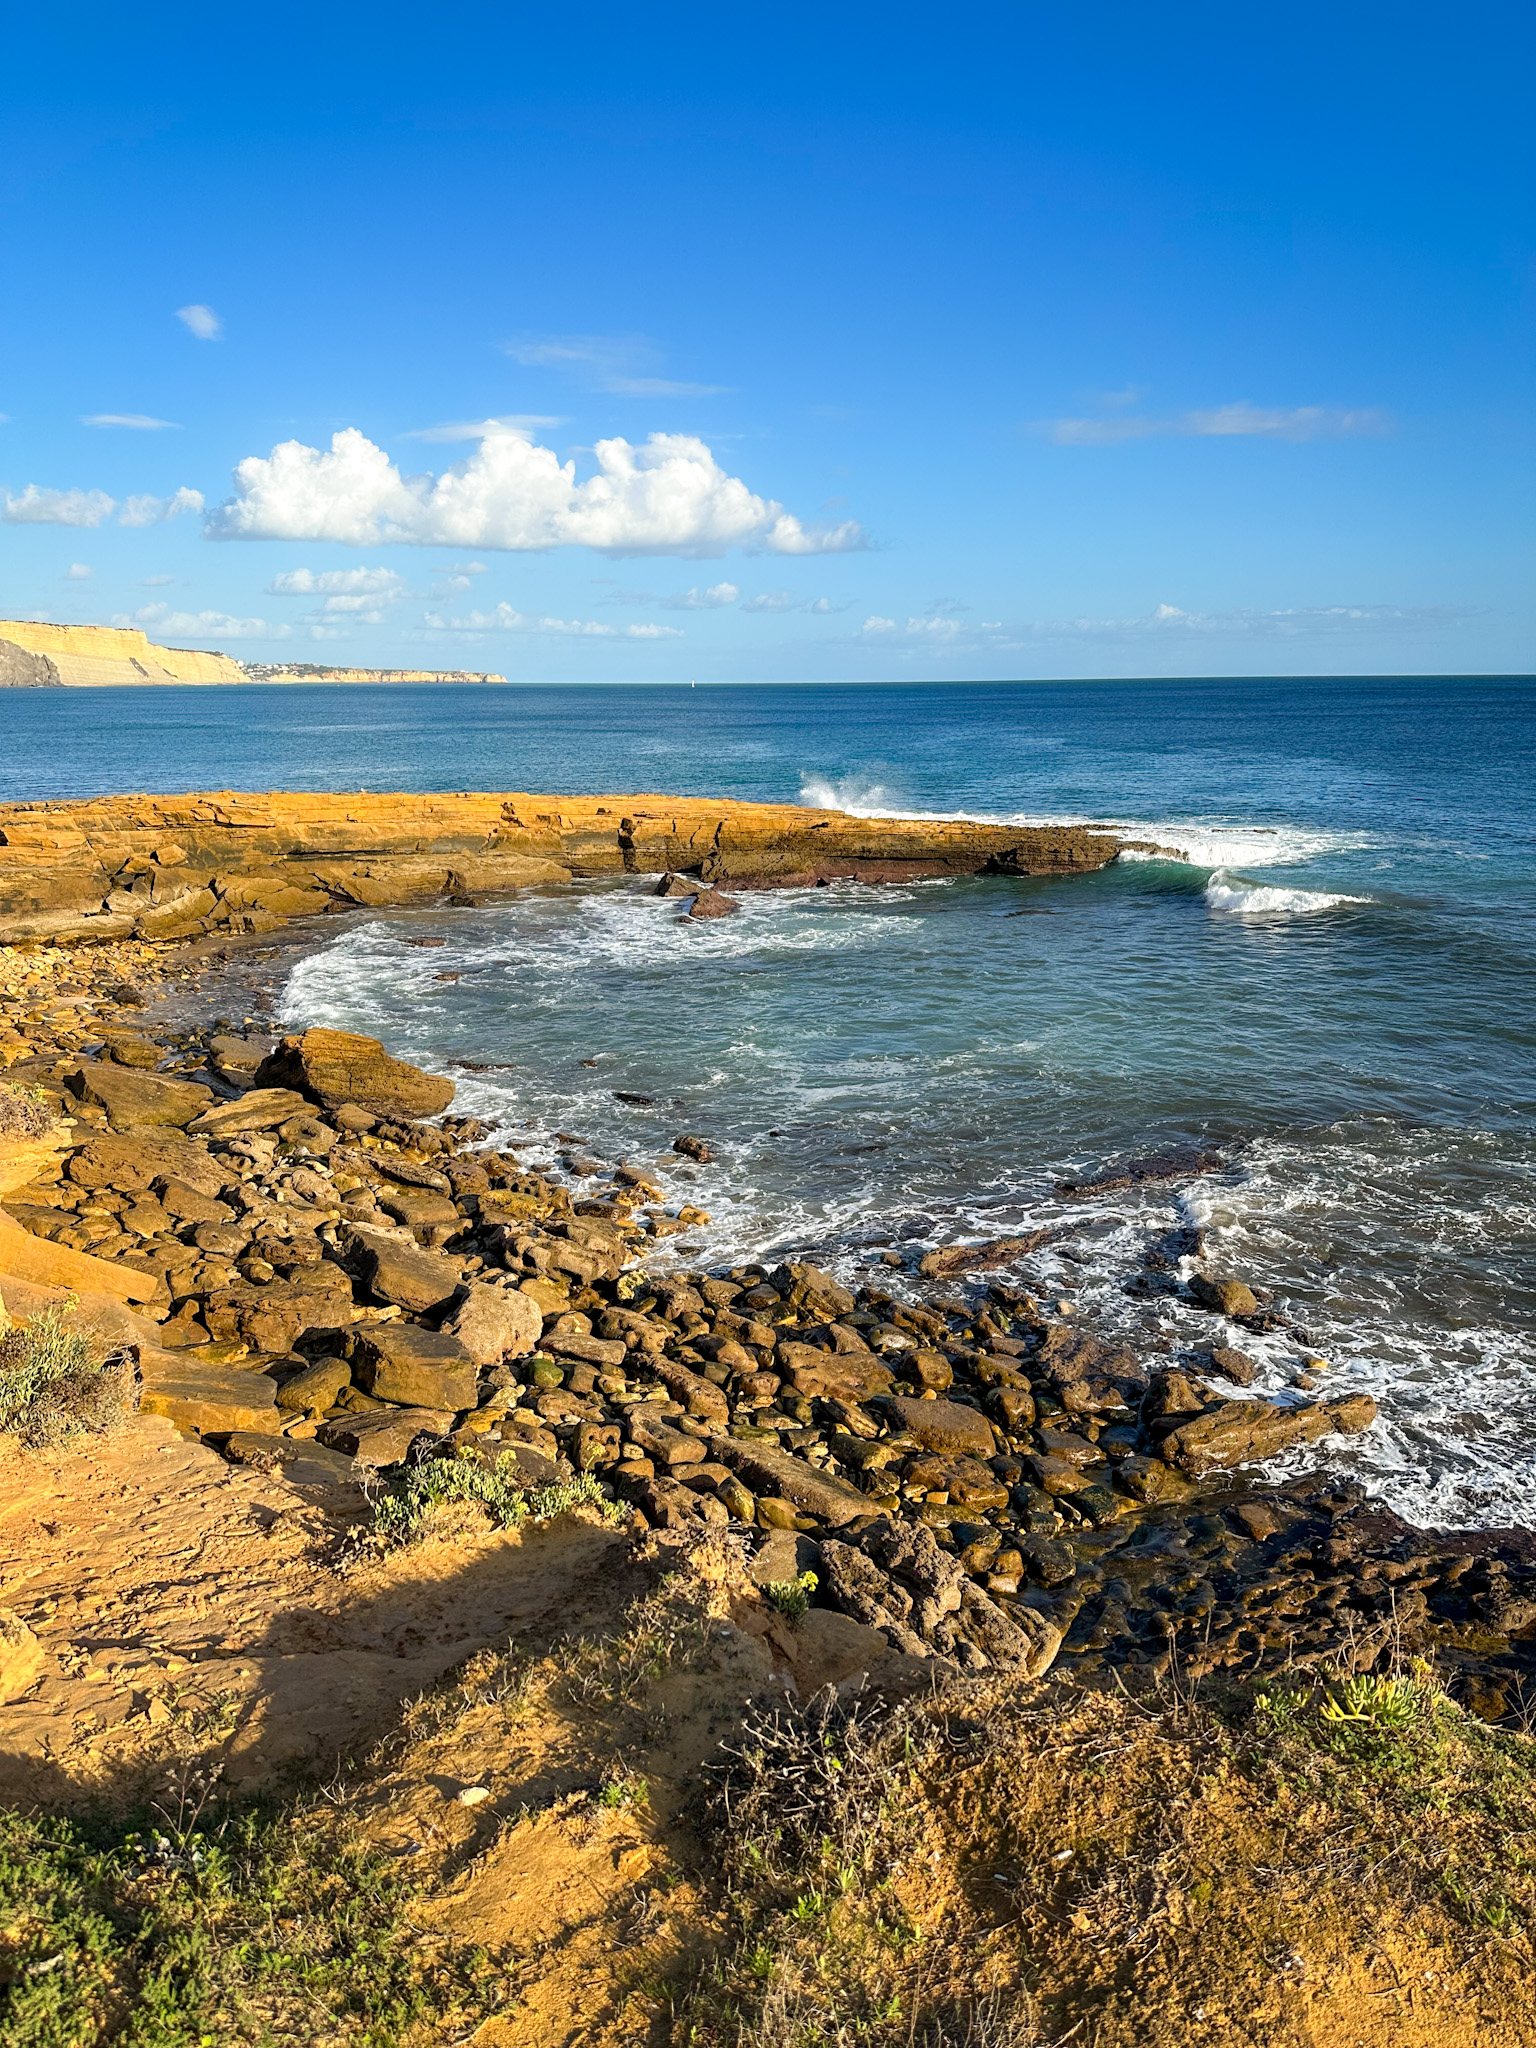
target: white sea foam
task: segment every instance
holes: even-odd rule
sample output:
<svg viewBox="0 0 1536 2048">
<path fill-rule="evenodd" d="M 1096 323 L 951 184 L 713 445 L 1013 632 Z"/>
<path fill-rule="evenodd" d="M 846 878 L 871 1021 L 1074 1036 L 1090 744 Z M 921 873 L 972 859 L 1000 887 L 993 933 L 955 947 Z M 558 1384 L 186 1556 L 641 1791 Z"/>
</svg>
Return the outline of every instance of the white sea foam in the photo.
<svg viewBox="0 0 1536 2048">
<path fill-rule="evenodd" d="M 1364 896 L 1253 883 L 1223 867 L 1213 872 L 1202 894 L 1212 910 L 1245 916 L 1285 916 L 1316 913 L 1340 906 L 1366 903 L 1373 899 Z"/>
<path fill-rule="evenodd" d="M 928 810 L 895 804 L 884 785 L 850 776 L 836 782 L 816 773 L 803 774 L 799 801 L 809 808 L 838 809 L 860 818 L 882 817 L 1025 827 L 1072 827 L 1101 831 L 1144 844 L 1128 846 L 1119 857 L 1126 862 L 1176 859 L 1200 868 L 1296 866 L 1329 854 L 1366 850 L 1381 843 L 1375 834 L 1346 832 L 1288 823 L 1272 827 L 1232 820 L 1177 818 L 1155 819 L 1025 811 Z"/>
</svg>

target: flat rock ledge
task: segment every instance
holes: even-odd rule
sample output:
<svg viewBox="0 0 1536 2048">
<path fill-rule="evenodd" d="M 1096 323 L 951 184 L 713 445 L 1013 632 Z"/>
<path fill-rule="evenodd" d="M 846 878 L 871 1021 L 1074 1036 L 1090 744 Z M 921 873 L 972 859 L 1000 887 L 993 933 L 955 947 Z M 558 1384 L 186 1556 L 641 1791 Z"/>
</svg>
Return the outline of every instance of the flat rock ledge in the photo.
<svg viewBox="0 0 1536 2048">
<path fill-rule="evenodd" d="M 497 793 L 435 794 L 214 793 L 169 797 L 131 797 L 0 805 L 0 944 L 193 938 L 214 932 L 268 932 L 297 917 L 350 909 L 469 902 L 511 891 L 605 874 L 666 874 L 696 899 L 690 916 L 723 915 L 726 887 L 810 886 L 848 879 L 879 883 L 978 873 L 1050 876 L 1089 873 L 1112 862 L 1123 843 L 1111 834 L 1076 826 L 1018 827 L 923 819 L 863 819 L 833 810 L 653 795 L 568 797 Z"/>
</svg>

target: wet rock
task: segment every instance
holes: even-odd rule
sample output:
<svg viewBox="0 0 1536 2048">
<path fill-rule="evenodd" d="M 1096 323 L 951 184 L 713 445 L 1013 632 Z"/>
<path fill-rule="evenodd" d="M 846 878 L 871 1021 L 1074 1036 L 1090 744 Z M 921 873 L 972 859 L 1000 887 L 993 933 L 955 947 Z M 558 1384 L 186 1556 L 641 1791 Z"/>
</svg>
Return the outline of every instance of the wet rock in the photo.
<svg viewBox="0 0 1536 2048">
<path fill-rule="evenodd" d="M 705 888 L 695 895 L 685 915 L 689 920 L 700 920 L 722 918 L 736 913 L 740 907 L 738 900 L 730 897 L 715 889 Z"/>
<path fill-rule="evenodd" d="M 713 1155 L 707 1143 L 701 1137 L 690 1135 L 678 1135 L 672 1142 L 673 1151 L 700 1164 L 712 1163 Z"/>
<path fill-rule="evenodd" d="M 1178 1502 L 1190 1499 L 1194 1490 L 1191 1482 L 1160 1458 L 1134 1456 L 1118 1461 L 1114 1472 L 1114 1481 L 1132 1500 L 1143 1503 Z"/>
<path fill-rule="evenodd" d="M 1231 1279 L 1220 1279 L 1196 1273 L 1189 1281 L 1190 1295 L 1197 1305 L 1211 1312 L 1234 1318 L 1253 1314 L 1260 1305 L 1252 1290 L 1243 1282 Z"/>
<path fill-rule="evenodd" d="M 377 1117 L 427 1118 L 443 1112 L 453 1100 L 454 1084 L 445 1077 L 429 1074 L 386 1053 L 380 1041 L 362 1035 L 318 1029 L 283 1038 L 255 1074 L 256 1086 L 290 1088 L 330 1110 L 351 1104 Z"/>
<path fill-rule="evenodd" d="M 940 1351 L 920 1347 L 912 1352 L 903 1360 L 903 1373 L 906 1378 L 923 1389 L 942 1394 L 954 1383 L 954 1369 L 950 1362 Z"/>
<path fill-rule="evenodd" d="M 662 898 L 679 898 L 695 896 L 700 888 L 699 882 L 669 870 L 661 879 L 652 892 L 656 896 Z"/>
<path fill-rule="evenodd" d="M 948 1277 L 966 1272 L 988 1270 L 1014 1263 L 1060 1235 L 1060 1229 L 1045 1228 L 1019 1236 L 1002 1238 L 978 1245 L 946 1247 L 927 1254 L 919 1261 L 919 1273 L 925 1277 Z"/>
<path fill-rule="evenodd" d="M 833 1320 L 855 1310 L 855 1296 L 821 1269 L 807 1263 L 792 1263 L 779 1266 L 772 1275 L 772 1285 L 780 1298 L 796 1308 L 821 1313 Z"/>
<path fill-rule="evenodd" d="M 355 1334 L 351 1347 L 352 1370 L 359 1386 L 375 1398 L 408 1407 L 460 1412 L 476 1406 L 476 1377 L 474 1362 L 455 1337 L 405 1324 L 386 1324 L 367 1327 Z"/>
<path fill-rule="evenodd" d="M 1332 1433 L 1356 1433 L 1369 1427 L 1376 1417 L 1376 1404 L 1370 1395 L 1356 1394 L 1287 1409 L 1258 1401 L 1228 1402 L 1176 1428 L 1162 1441 L 1161 1454 L 1169 1464 L 1195 1478 L 1274 1455 L 1297 1444 L 1313 1442 Z"/>
<path fill-rule="evenodd" d="M 1238 1351 L 1223 1347 L 1214 1347 L 1205 1357 L 1208 1362 L 1208 1368 L 1233 1383 L 1245 1387 L 1253 1385 L 1258 1375 L 1258 1368 L 1254 1361 Z"/>
</svg>

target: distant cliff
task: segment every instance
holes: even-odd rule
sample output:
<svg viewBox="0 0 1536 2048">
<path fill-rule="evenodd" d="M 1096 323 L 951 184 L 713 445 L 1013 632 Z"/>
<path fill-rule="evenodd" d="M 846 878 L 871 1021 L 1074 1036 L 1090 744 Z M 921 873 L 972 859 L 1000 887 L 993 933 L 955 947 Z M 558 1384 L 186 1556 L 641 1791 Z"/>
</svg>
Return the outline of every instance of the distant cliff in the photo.
<svg viewBox="0 0 1536 2048">
<path fill-rule="evenodd" d="M 0 620 L 0 654 L 6 646 L 42 658 L 53 671 L 52 682 L 68 687 L 162 684 L 238 684 L 248 680 L 241 664 L 228 655 L 217 652 L 164 647 L 151 643 L 143 631 L 135 629 Z M 14 654 L 3 658 L 12 669 L 18 667 Z"/>
<path fill-rule="evenodd" d="M 45 655 L 33 652 L 10 641 L 0 639 L 0 688 L 60 687 L 61 679 L 54 663 Z"/>
<path fill-rule="evenodd" d="M 387 668 L 342 667 L 302 663 L 272 664 L 245 663 L 248 680 L 278 684 L 312 683 L 343 684 L 437 683 L 474 684 L 505 684 L 505 676 L 494 672 L 428 671 Z"/>
</svg>

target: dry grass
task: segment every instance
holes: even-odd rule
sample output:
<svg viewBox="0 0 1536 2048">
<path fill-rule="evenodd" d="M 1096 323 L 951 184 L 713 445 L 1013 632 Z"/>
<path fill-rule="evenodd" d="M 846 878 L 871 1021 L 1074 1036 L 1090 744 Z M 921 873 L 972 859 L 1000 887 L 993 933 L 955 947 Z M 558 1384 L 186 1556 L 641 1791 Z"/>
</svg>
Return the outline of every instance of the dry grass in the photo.
<svg viewBox="0 0 1536 2048">
<path fill-rule="evenodd" d="M 55 1117 L 43 1091 L 0 1081 L 0 1143 L 19 1143 L 37 1139 L 45 1135 L 54 1125 Z"/>
<path fill-rule="evenodd" d="M 129 1411 L 131 1396 L 129 1369 L 121 1355 L 104 1353 L 89 1337 L 64 1325 L 64 1311 L 52 1307 L 0 1334 L 0 1433 L 16 1435 L 32 1448 L 50 1448 L 83 1433 L 100 1433 L 119 1424 Z"/>
<path fill-rule="evenodd" d="M 906 2048 L 953 2043 L 1165 2048 L 1241 2040 L 1286 2048 L 1536 2041 L 1536 1743 L 1467 1718 L 1422 1670 L 1387 1680 L 1195 1699 L 974 1683 L 884 1716 L 829 1709 L 759 1722 L 736 1749 L 710 1816 L 737 1937 L 680 2008 L 674 2039 L 693 2048 Z"/>
</svg>

